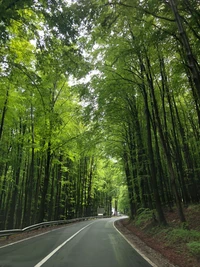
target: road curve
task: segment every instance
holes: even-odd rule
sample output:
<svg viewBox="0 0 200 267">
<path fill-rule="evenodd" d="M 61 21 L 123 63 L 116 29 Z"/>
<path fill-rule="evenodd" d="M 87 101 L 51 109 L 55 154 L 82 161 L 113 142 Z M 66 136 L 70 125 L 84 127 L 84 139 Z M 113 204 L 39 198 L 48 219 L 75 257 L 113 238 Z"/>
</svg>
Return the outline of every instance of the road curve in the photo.
<svg viewBox="0 0 200 267">
<path fill-rule="evenodd" d="M 139 255 L 116 230 L 113 225 L 115 218 L 110 218 L 108 219 L 100 219 L 92 221 L 86 221 L 77 223 L 58 229 L 49 232 L 17 243 L 0 248 L 0 267 L 80 267 L 148 267 L 152 266 Z"/>
</svg>

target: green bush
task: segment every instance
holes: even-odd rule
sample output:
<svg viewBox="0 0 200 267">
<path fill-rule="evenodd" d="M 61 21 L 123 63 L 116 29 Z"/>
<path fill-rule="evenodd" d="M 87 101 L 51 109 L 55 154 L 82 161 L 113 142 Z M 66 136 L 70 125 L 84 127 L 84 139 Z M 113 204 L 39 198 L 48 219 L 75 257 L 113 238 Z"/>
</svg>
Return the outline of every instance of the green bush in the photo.
<svg viewBox="0 0 200 267">
<path fill-rule="evenodd" d="M 141 208 L 137 210 L 137 215 L 135 219 L 135 223 L 138 227 L 139 226 L 151 220 L 152 220 L 154 211 L 149 209 L 148 209 Z"/>
<path fill-rule="evenodd" d="M 174 229 L 167 234 L 167 238 L 169 242 L 186 242 L 184 243 L 195 241 L 200 241 L 200 232 L 193 230 L 188 230 L 180 228 L 178 229 Z"/>
<path fill-rule="evenodd" d="M 200 242 L 193 241 L 195 242 L 191 242 L 187 244 L 187 246 L 191 254 L 199 258 L 200 258 Z"/>
</svg>

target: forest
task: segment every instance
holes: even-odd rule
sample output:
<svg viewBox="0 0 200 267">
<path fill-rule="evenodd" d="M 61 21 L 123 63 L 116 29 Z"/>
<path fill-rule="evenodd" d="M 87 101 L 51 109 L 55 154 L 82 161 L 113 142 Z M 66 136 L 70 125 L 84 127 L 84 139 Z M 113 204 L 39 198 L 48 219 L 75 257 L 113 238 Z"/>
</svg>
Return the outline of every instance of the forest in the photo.
<svg viewBox="0 0 200 267">
<path fill-rule="evenodd" d="M 0 225 L 0 229 L 20 228 L 39 222 L 97 215 L 97 207 L 104 207 L 107 215 L 112 215 L 112 206 L 133 218 L 143 209 L 153 210 L 159 223 L 163 225 L 168 224 L 164 214 L 165 209 L 172 210 L 175 205 L 178 209 L 180 222 L 186 223 L 183 207 L 200 202 L 200 40 L 200 7 L 197 0 L 133 0 L 47 0 L 1 0 L 0 5 L 0 60 Z"/>
</svg>

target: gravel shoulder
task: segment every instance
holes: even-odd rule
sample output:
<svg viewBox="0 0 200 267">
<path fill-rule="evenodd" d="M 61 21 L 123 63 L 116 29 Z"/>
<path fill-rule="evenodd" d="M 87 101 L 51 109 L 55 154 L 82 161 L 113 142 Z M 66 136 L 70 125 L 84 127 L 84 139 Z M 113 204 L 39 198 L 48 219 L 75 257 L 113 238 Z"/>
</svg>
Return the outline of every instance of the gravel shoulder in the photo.
<svg viewBox="0 0 200 267">
<path fill-rule="evenodd" d="M 174 265 L 166 258 L 160 253 L 157 251 L 146 245 L 145 242 L 144 242 L 131 231 L 125 227 L 123 223 L 123 219 L 121 219 L 116 221 L 115 222 L 115 226 L 126 239 L 132 244 L 134 248 L 136 248 L 138 252 L 146 257 L 152 262 L 154 263 L 154 267 L 176 267 L 179 265 Z"/>
</svg>

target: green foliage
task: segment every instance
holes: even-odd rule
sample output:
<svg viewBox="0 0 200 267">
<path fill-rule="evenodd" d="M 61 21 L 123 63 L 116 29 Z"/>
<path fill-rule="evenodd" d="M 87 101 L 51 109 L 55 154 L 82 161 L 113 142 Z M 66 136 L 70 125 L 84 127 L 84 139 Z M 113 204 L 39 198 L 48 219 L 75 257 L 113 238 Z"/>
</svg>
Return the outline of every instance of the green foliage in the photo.
<svg viewBox="0 0 200 267">
<path fill-rule="evenodd" d="M 151 221 L 152 221 L 154 211 L 147 208 L 140 208 L 137 210 L 137 214 L 135 218 L 135 223 L 137 226 L 141 226 Z"/>
<path fill-rule="evenodd" d="M 188 222 L 182 222 L 181 224 L 181 228 L 186 230 L 190 229 L 189 228 Z"/>
<path fill-rule="evenodd" d="M 51 218 L 83 215 L 95 212 L 97 205 L 105 205 L 109 211 L 112 201 L 118 204 L 118 209 L 124 211 L 131 202 L 130 215 L 137 214 L 136 222 L 139 226 L 152 220 L 155 206 L 160 213 L 162 203 L 172 204 L 174 198 L 169 179 L 173 176 L 185 204 L 191 200 L 195 203 L 199 201 L 199 123 L 200 119 L 198 90 L 194 88 L 198 84 L 191 74 L 192 68 L 185 68 L 188 64 L 187 52 L 176 27 L 172 10 L 166 5 L 157 1 L 138 1 L 124 0 L 123 4 L 118 1 L 114 4 L 91 0 L 75 1 L 70 4 L 66 1 L 20 1 L 0 1 L 1 33 L 0 63 L 1 75 L 0 86 L 2 92 L 0 96 L 0 202 L 2 209 L 1 219 L 5 214 L 4 227 L 10 219 L 10 227 L 17 215 L 21 213 L 20 220 L 16 219 L 16 223 L 35 222 L 39 216 L 33 210 L 43 209 L 45 216 Z M 187 1 L 182 1 L 178 9 L 185 21 L 186 36 L 194 53 L 190 58 L 195 60 L 193 66 L 199 66 L 198 9 L 197 2 L 187 8 Z M 169 239 L 194 240 L 195 233 L 187 232 L 187 223 L 183 223 L 181 229 L 169 232 Z M 68 82 L 71 77 L 76 77 L 78 83 L 71 87 Z M 49 206 L 49 214 L 45 213 Z M 148 207 L 143 210 L 138 207 Z"/>
<path fill-rule="evenodd" d="M 195 241 L 194 242 L 190 242 L 187 244 L 188 250 L 189 248 L 190 253 L 198 258 L 200 258 L 200 240 L 199 242 Z"/>
<path fill-rule="evenodd" d="M 129 200 L 127 186 L 125 185 L 123 185 L 121 186 L 120 187 L 118 201 L 118 209 L 121 213 L 125 213 L 126 215 L 130 215 L 129 212 L 130 214 Z"/>
<path fill-rule="evenodd" d="M 188 230 L 179 228 L 177 229 L 171 229 L 171 231 L 168 231 L 166 237 L 169 242 L 172 243 L 184 242 L 187 243 L 191 241 L 200 241 L 200 232 L 199 232 L 195 230 Z"/>
</svg>

